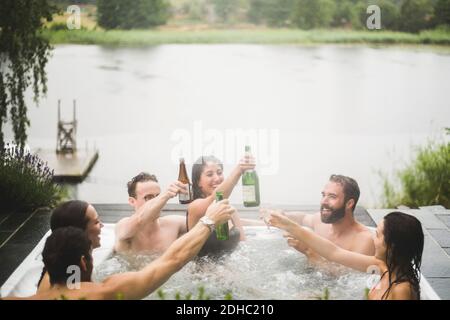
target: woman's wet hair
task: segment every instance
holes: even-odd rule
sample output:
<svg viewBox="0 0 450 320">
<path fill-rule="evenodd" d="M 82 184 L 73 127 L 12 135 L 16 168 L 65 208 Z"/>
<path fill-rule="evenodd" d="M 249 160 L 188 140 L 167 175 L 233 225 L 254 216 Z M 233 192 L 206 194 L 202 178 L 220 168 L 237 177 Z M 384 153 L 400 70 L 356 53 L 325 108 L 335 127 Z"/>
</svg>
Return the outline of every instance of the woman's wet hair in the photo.
<svg viewBox="0 0 450 320">
<path fill-rule="evenodd" d="M 78 200 L 72 200 L 64 203 L 59 206 L 53 210 L 52 215 L 50 221 L 50 227 L 52 231 L 53 231 L 59 228 L 66 227 L 70 226 L 79 228 L 85 230 L 87 226 L 89 220 L 86 214 L 89 205 L 87 202 Z"/>
<path fill-rule="evenodd" d="M 79 266 L 81 258 L 85 257 L 86 261 L 90 264 L 92 263 L 91 248 L 91 242 L 86 234 L 82 229 L 68 226 L 70 227 L 59 228 L 53 231 L 46 241 L 42 254 L 44 265 L 49 275 L 51 285 L 66 283 L 68 278 L 73 274 L 70 271 L 69 267 L 74 266 Z"/>
<path fill-rule="evenodd" d="M 73 227 L 78 228 L 85 231 L 89 220 L 87 216 L 87 209 L 89 205 L 87 202 L 78 200 L 72 200 L 63 203 L 53 210 L 52 215 L 50 219 L 50 228 L 53 232 L 60 228 L 69 227 Z M 44 266 L 39 280 L 37 286 L 39 287 L 47 271 L 47 268 Z"/>
<path fill-rule="evenodd" d="M 200 178 L 206 164 L 211 162 L 219 165 L 222 169 L 223 171 L 223 165 L 221 161 L 217 158 L 213 156 L 202 156 L 196 160 L 192 167 L 192 173 L 191 177 L 192 177 L 193 199 L 204 198 L 205 196 L 199 186 Z"/>
<path fill-rule="evenodd" d="M 420 271 L 424 242 L 424 235 L 421 223 L 417 218 L 411 215 L 400 212 L 392 212 L 384 217 L 384 241 L 386 245 L 386 263 L 388 268 L 389 280 L 389 287 L 383 295 L 381 299 L 386 299 L 394 284 L 398 284 L 404 282 L 410 282 L 416 299 L 420 299 Z M 395 279 L 392 278 L 395 273 Z"/>
</svg>

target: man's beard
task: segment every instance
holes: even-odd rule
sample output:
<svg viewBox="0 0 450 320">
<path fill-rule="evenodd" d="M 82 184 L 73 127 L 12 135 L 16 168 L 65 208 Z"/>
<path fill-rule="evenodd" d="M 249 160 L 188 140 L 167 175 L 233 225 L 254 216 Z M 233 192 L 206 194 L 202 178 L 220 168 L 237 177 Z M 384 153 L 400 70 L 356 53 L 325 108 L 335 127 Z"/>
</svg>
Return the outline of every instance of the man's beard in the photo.
<svg viewBox="0 0 450 320">
<path fill-rule="evenodd" d="M 345 216 L 345 205 L 337 209 L 334 209 L 328 206 L 321 205 L 320 211 L 321 209 L 321 221 L 324 223 L 328 224 L 332 224 L 339 221 L 340 220 Z M 326 215 L 322 214 L 322 209 L 328 209 L 332 212 L 328 215 Z"/>
</svg>

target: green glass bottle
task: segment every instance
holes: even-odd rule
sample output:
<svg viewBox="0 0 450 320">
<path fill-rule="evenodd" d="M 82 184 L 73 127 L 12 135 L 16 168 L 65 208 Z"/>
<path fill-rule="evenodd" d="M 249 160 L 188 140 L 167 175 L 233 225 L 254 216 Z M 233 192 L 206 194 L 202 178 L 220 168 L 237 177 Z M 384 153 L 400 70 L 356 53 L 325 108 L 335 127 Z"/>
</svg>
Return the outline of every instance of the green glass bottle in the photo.
<svg viewBox="0 0 450 320">
<path fill-rule="evenodd" d="M 229 233 L 228 222 L 221 224 L 216 227 L 216 236 L 218 240 L 228 240 L 229 238 Z M 223 200 L 223 192 L 216 192 L 216 201 L 220 201 Z"/>
<path fill-rule="evenodd" d="M 245 207 L 256 207 L 260 205 L 259 179 L 257 174 L 255 170 L 248 170 L 243 173 L 242 179 L 243 191 L 243 202 Z M 245 149 L 246 154 L 250 154 L 251 150 L 250 151 L 250 146 L 246 146 Z"/>
</svg>

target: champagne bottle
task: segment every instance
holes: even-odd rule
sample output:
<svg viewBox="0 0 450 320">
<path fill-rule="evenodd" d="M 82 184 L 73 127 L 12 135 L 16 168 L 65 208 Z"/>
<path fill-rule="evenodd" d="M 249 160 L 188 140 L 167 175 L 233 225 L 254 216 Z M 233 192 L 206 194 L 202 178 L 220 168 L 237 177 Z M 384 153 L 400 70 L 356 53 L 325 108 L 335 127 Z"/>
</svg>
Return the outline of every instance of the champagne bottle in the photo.
<svg viewBox="0 0 450 320">
<path fill-rule="evenodd" d="M 228 222 L 224 222 L 226 223 L 221 224 L 216 227 L 216 236 L 218 240 L 228 240 L 229 238 L 229 233 Z M 221 191 L 217 192 L 216 193 L 216 201 L 220 201 L 223 200 L 223 192 L 219 192 Z"/>
<path fill-rule="evenodd" d="M 242 176 L 243 194 L 243 202 L 245 207 L 255 207 L 260 205 L 259 179 L 257 174 L 255 170 L 246 170 Z M 246 155 L 250 155 L 250 146 L 245 146 Z"/>
<path fill-rule="evenodd" d="M 179 193 L 179 202 L 182 204 L 187 204 L 193 201 L 192 192 L 192 187 L 187 174 L 184 158 L 180 158 L 179 173 L 178 180 L 186 186 L 187 194 Z"/>
</svg>

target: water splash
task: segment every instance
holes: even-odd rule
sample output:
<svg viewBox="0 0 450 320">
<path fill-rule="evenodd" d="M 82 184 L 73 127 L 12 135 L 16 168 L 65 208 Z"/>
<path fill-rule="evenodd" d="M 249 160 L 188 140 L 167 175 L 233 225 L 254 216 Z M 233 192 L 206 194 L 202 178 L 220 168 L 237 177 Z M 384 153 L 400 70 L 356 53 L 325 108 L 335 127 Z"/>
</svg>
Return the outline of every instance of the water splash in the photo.
<svg viewBox="0 0 450 320">
<path fill-rule="evenodd" d="M 181 293 L 182 297 L 189 293 L 195 297 L 199 287 L 204 287 L 206 295 L 213 299 L 223 299 L 228 292 L 232 293 L 233 299 L 245 300 L 250 299 L 316 299 L 322 296 L 325 288 L 329 289 L 331 299 L 363 299 L 368 274 L 355 272 L 343 267 L 335 266 L 330 270 L 317 269 L 309 264 L 304 256 L 293 249 L 289 248 L 279 232 L 262 228 L 246 228 L 247 240 L 239 244 L 235 251 L 218 258 L 201 257 L 189 262 L 182 270 L 171 277 L 161 288 L 164 292 L 167 299 L 174 299 L 177 292 Z M 156 258 L 155 256 L 135 255 L 114 255 L 108 259 L 97 268 L 93 278 L 99 282 L 111 274 L 138 270 Z M 159 299 L 157 293 L 150 294 L 146 299 Z"/>
</svg>

